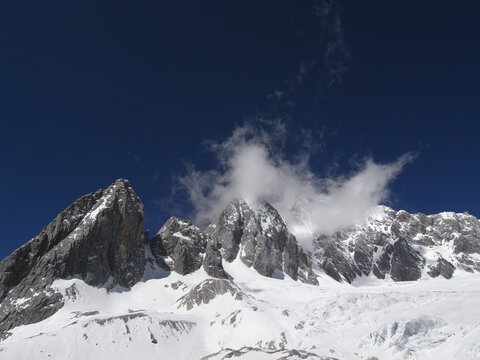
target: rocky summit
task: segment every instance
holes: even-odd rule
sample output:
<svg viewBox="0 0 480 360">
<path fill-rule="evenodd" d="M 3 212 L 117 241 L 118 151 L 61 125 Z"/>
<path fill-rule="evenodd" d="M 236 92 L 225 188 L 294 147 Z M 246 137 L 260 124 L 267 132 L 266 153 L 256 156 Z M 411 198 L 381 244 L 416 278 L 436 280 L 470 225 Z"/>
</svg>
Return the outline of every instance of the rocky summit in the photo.
<svg viewBox="0 0 480 360">
<path fill-rule="evenodd" d="M 480 294 L 480 223 L 474 216 L 447 212 L 433 215 L 411 214 L 381 206 L 376 208 L 366 222 L 331 234 L 316 234 L 309 252 L 300 245 L 277 210 L 265 200 L 250 203 L 235 198 L 212 224 L 202 230 L 189 220 L 173 216 L 152 236 L 143 230 L 145 214 L 143 204 L 127 180 L 119 179 L 105 189 L 79 198 L 63 211 L 35 237 L 0 262 L 0 358 L 15 359 L 20 357 L 81 359 L 86 357 L 128 359 L 139 354 L 145 358 L 166 359 L 224 359 L 233 357 L 263 359 L 419 359 L 429 357 L 475 359 L 480 356 L 480 307 L 478 301 Z M 455 306 L 463 303 L 469 314 Z"/>
<path fill-rule="evenodd" d="M 234 200 L 222 213 L 217 221 L 207 228 L 206 232 L 220 249 L 223 258 L 226 262 L 231 262 L 238 257 L 247 267 L 252 267 L 266 277 L 289 275 L 292 279 L 313 284 L 319 284 L 313 272 L 311 259 L 297 242 L 294 236 L 289 233 L 286 224 L 277 211 L 269 203 L 262 201 L 252 207 L 242 200 Z"/>
<path fill-rule="evenodd" d="M 86 195 L 77 200 L 63 211 L 34 238 L 14 252 L 0 263 L 0 331 L 9 329 L 15 326 L 40 321 L 56 312 L 63 304 L 61 297 L 49 287 L 55 278 L 65 278 L 79 276 L 89 285 L 102 285 L 108 282 L 128 286 L 135 284 L 142 277 L 145 260 L 141 238 L 144 219 L 144 207 L 127 180 L 118 180 L 105 190 L 99 190 L 93 194 Z M 14 306 L 18 298 L 27 299 L 22 307 Z"/>
</svg>

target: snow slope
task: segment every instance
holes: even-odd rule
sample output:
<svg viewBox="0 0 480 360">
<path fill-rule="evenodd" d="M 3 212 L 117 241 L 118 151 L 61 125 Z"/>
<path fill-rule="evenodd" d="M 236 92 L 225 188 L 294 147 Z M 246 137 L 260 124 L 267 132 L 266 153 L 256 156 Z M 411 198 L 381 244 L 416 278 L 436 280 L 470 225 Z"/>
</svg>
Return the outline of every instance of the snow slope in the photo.
<svg viewBox="0 0 480 360">
<path fill-rule="evenodd" d="M 0 343 L 0 359 L 132 359 L 221 359 L 233 356 L 240 359 L 294 359 L 324 357 L 339 359 L 480 359 L 480 274 L 457 272 L 454 281 L 440 278 L 410 282 L 379 281 L 375 277 L 363 278 L 350 284 L 337 282 L 325 275 L 319 275 L 319 287 L 295 281 L 286 276 L 283 280 L 261 276 L 238 259 L 231 263 L 225 263 L 225 269 L 232 279 L 228 280 L 210 278 L 202 268 L 194 273 L 184 276 L 174 273 L 158 272 L 159 279 L 151 279 L 151 274 L 129 290 L 117 288 L 112 291 L 87 285 L 79 278 L 54 281 L 54 287 L 64 295 L 65 305 L 57 313 L 41 322 L 12 329 L 11 335 Z"/>
</svg>

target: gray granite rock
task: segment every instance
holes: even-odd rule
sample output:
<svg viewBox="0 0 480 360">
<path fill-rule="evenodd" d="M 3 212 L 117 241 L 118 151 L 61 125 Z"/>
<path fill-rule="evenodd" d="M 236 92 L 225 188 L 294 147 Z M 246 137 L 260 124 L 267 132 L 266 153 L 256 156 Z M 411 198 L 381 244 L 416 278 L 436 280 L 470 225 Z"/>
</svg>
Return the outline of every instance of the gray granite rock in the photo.
<svg viewBox="0 0 480 360">
<path fill-rule="evenodd" d="M 188 310 L 191 310 L 195 305 L 198 306 L 202 304 L 207 304 L 214 299 L 214 298 L 228 293 L 236 300 L 243 300 L 246 296 L 236 285 L 229 280 L 223 279 L 209 279 L 203 281 L 197 285 L 185 295 L 180 298 L 177 302 L 178 304 L 177 308 L 184 307 Z"/>
<path fill-rule="evenodd" d="M 207 243 L 207 236 L 188 220 L 183 219 L 173 216 L 165 223 L 155 236 L 151 239 L 150 244 L 154 257 L 161 259 L 168 256 L 172 262 L 171 269 L 180 274 L 185 275 L 193 272 L 199 269 L 202 265 Z"/>
<path fill-rule="evenodd" d="M 241 200 L 232 201 L 224 211 L 220 215 L 217 221 L 209 226 L 206 230 L 206 233 L 209 234 L 211 238 L 221 245 L 221 253 L 223 258 L 228 262 L 234 261 L 238 253 L 243 234 L 245 219 L 251 217 L 251 210 L 248 206 L 247 203 Z"/>
<path fill-rule="evenodd" d="M 303 359 L 312 360 L 338 360 L 340 359 L 328 356 L 321 356 L 304 350 L 288 349 L 281 348 L 276 350 L 275 347 L 272 343 L 272 349 L 249 347 L 243 347 L 239 349 L 231 349 L 229 348 L 223 349 L 215 353 L 203 357 L 199 360 L 212 360 L 235 359 L 241 360 L 246 359 L 267 358 L 273 360 L 299 360 Z M 371 360 L 370 358 L 366 360 Z"/>
<path fill-rule="evenodd" d="M 315 260 L 326 273 L 338 281 L 352 282 L 355 278 L 373 273 L 377 278 L 384 279 L 387 275 L 396 281 L 416 280 L 421 277 L 427 260 L 429 264 L 427 274 L 433 277 L 441 275 L 449 279 L 457 268 L 467 271 L 480 271 L 480 222 L 474 217 L 468 214 L 442 213 L 433 215 L 411 214 L 403 210 L 395 211 L 386 207 L 378 207 L 379 212 L 368 220 L 367 224 L 338 231 L 333 234 L 318 235 L 314 241 L 315 250 L 314 254 Z M 445 250 L 450 253 L 448 259 L 439 254 L 445 254 Z"/>
<path fill-rule="evenodd" d="M 144 248 L 141 239 L 144 216 L 143 205 L 127 180 L 119 179 L 105 190 L 81 197 L 61 213 L 36 237 L 18 249 L 0 263 L 0 331 L 5 331 L 15 326 L 39 321 L 51 315 L 63 306 L 61 296 L 53 291 L 50 286 L 55 278 L 82 277 L 85 282 L 91 285 L 100 285 L 108 281 L 111 285 L 132 286 L 142 277 L 145 263 Z M 26 299 L 21 306 L 16 306 L 17 299 Z"/>
<path fill-rule="evenodd" d="M 409 281 L 418 280 L 421 276 L 422 270 L 426 260 L 416 251 L 411 247 L 405 239 L 401 239 L 396 241 L 393 247 L 394 248 L 391 260 L 391 269 L 390 273 L 393 280 L 396 281 Z"/>
<path fill-rule="evenodd" d="M 158 232 L 149 242 L 153 255 L 160 266 L 177 272 L 183 275 L 191 273 L 199 269 L 202 265 L 208 275 L 217 278 L 228 278 L 223 268 L 221 255 L 219 250 L 218 243 L 212 241 L 208 235 L 203 232 L 190 221 L 176 217 L 171 217 L 162 227 Z"/>
<path fill-rule="evenodd" d="M 93 208 L 97 201 L 101 198 L 103 191 L 99 190 L 94 195 L 90 194 L 81 197 L 63 211 L 34 238 L 16 250 L 2 261 L 0 263 L 0 301 L 2 301 L 10 290 L 16 286 L 27 276 L 42 257 L 56 246 L 63 240 L 73 231 L 88 212 Z"/>
<path fill-rule="evenodd" d="M 249 206 L 244 200 L 235 200 L 223 211 L 218 220 L 209 226 L 206 231 L 213 241 L 220 244 L 222 257 L 226 261 L 231 262 L 238 257 L 246 265 L 253 268 L 263 275 L 269 277 L 287 275 L 296 280 L 314 284 L 318 283 L 312 270 L 309 255 L 305 253 L 292 234 L 290 234 L 284 221 L 276 210 L 268 203 L 264 201 L 257 203 L 253 206 Z"/>
<path fill-rule="evenodd" d="M 207 274 L 213 277 L 218 278 L 222 278 L 226 279 L 228 277 L 223 267 L 221 253 L 220 253 L 218 244 L 210 239 L 207 241 L 207 245 L 203 262 L 203 267 Z"/>
<path fill-rule="evenodd" d="M 429 268 L 428 274 L 432 277 L 437 277 L 440 275 L 447 279 L 449 279 L 452 277 L 455 270 L 455 266 L 452 263 L 440 257 L 435 265 L 430 265 Z"/>
</svg>

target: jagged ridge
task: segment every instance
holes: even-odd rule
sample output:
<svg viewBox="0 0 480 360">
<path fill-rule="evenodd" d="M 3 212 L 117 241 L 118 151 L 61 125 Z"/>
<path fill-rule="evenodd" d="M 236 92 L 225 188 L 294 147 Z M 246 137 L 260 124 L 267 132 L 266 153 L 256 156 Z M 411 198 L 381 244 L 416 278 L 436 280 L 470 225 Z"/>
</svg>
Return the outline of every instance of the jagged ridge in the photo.
<svg viewBox="0 0 480 360">
<path fill-rule="evenodd" d="M 228 249 L 231 244 L 230 237 L 220 237 L 218 233 L 229 233 L 228 225 L 224 228 L 224 215 L 232 208 L 241 206 L 247 218 L 238 218 L 237 229 L 241 233 L 235 246 L 245 248 L 240 258 L 248 266 L 253 266 L 261 275 L 273 277 L 276 271 L 284 272 L 293 278 L 316 284 L 316 278 L 312 272 L 310 259 L 287 230 L 285 224 L 276 210 L 265 202 L 257 211 L 251 210 L 245 202 L 234 201 L 217 222 L 204 232 L 187 220 L 172 216 L 151 240 L 147 233 L 142 234 L 144 218 L 144 206 L 127 180 L 119 179 L 105 190 L 83 196 L 58 215 L 40 234 L 18 249 L 0 263 L 0 333 L 15 326 L 41 321 L 58 311 L 63 305 L 62 297 L 50 287 L 55 278 L 81 277 L 87 284 L 112 288 L 117 285 L 129 288 L 143 278 L 150 253 L 158 267 L 184 275 L 192 273 L 202 267 L 211 277 L 227 279 L 228 275 L 223 268 L 222 256 L 230 260 L 230 253 L 221 249 Z M 17 299 L 26 299 L 23 306 L 16 306 Z M 217 226 L 218 232 L 209 231 Z"/>
<path fill-rule="evenodd" d="M 468 343 L 461 357 L 474 359 L 480 352 L 477 344 L 479 311 L 475 307 L 476 285 L 467 277 L 459 277 L 459 282 L 439 280 L 392 288 L 382 293 L 376 288 L 364 291 L 321 277 L 322 287 L 308 286 L 317 281 L 310 255 L 301 248 L 277 211 L 267 202 L 248 204 L 241 200 L 234 200 L 213 224 L 203 231 L 189 221 L 176 217 L 170 218 L 152 239 L 141 232 L 144 214 L 142 205 L 127 180 L 118 180 L 108 188 L 82 197 L 64 211 L 35 238 L 0 263 L 0 293 L 4 297 L 0 305 L 0 333 L 3 338 L 10 337 L 0 344 L 0 354 L 23 356 L 23 347 L 37 357 L 37 346 L 52 351 L 59 357 L 70 356 L 69 349 L 48 345 L 58 341 L 73 342 L 81 349 L 101 350 L 105 357 L 130 358 L 139 348 L 151 357 L 172 358 L 224 357 L 313 358 L 329 353 L 340 359 L 381 354 L 415 358 L 415 350 L 444 354 L 443 344 Z M 336 280 L 350 282 L 361 276 L 389 277 L 395 281 L 414 280 L 420 277 L 452 277 L 459 270 L 473 272 L 479 271 L 479 221 L 468 214 L 445 213 L 429 216 L 382 208 L 364 225 L 316 237 L 314 261 Z M 449 315 L 448 311 L 459 301 L 469 308 Z M 347 335 L 354 346 L 350 348 L 341 338 Z M 45 319 L 41 324 L 18 327 Z M 281 282 L 267 277 L 288 278 Z"/>
<path fill-rule="evenodd" d="M 381 205 L 369 219 L 367 225 L 339 231 L 332 235 L 320 235 L 314 240 L 316 261 L 325 272 L 336 280 L 351 282 L 359 276 L 367 276 L 371 274 L 380 279 L 390 277 L 395 281 L 417 280 L 423 276 L 451 278 L 456 268 L 467 272 L 480 271 L 480 222 L 473 216 L 466 214 L 442 213 L 433 215 L 417 214 L 410 214 L 403 210 L 397 211 Z"/>
</svg>

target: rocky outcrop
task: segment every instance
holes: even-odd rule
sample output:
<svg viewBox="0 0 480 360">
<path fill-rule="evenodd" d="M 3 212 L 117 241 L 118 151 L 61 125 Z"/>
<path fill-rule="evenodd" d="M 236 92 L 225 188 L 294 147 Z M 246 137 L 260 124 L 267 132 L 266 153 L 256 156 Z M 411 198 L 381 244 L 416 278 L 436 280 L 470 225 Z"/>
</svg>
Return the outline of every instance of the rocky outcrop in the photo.
<svg viewBox="0 0 480 360">
<path fill-rule="evenodd" d="M 60 295 L 55 293 L 50 287 L 55 278 L 67 278 L 73 276 L 81 276 L 85 282 L 91 285 L 100 285 L 108 282 L 112 285 L 132 286 L 142 277 L 145 263 L 144 247 L 141 238 L 144 215 L 143 205 L 127 180 L 120 179 L 105 190 L 100 190 L 93 194 L 83 196 L 58 215 L 40 234 L 18 249 L 0 263 L 0 331 L 5 330 L 17 325 L 39 321 L 51 315 L 63 306 Z"/>
<path fill-rule="evenodd" d="M 183 275 L 191 273 L 199 269 L 202 265 L 205 270 L 210 276 L 218 278 L 226 278 L 227 276 L 222 265 L 222 260 L 216 244 L 204 233 L 190 221 L 176 217 L 171 217 L 151 240 L 150 245 L 154 257 L 156 258 L 159 265 L 164 264 L 171 270 Z"/>
<path fill-rule="evenodd" d="M 201 267 L 207 240 L 206 236 L 201 232 L 199 228 L 194 225 L 188 220 L 181 219 L 176 217 L 171 217 L 151 240 L 150 243 L 152 253 L 156 258 L 169 257 L 166 265 L 170 265 L 171 269 L 180 274 L 185 275 L 195 271 Z"/>
<path fill-rule="evenodd" d="M 191 310 L 195 305 L 198 306 L 202 304 L 207 304 L 218 296 L 221 296 L 228 293 L 236 300 L 242 300 L 247 296 L 238 287 L 229 280 L 223 279 L 209 279 L 202 282 L 196 286 L 185 295 L 178 300 L 178 308 L 184 307 L 188 310 Z"/>
<path fill-rule="evenodd" d="M 2 261 L 0 263 L 0 301 L 2 301 L 10 290 L 16 286 L 27 276 L 42 257 L 70 234 L 101 197 L 104 191 L 100 190 L 93 194 L 86 195 L 78 199 L 63 211 L 49 224 L 42 230 L 40 234 L 16 250 Z"/>
<path fill-rule="evenodd" d="M 259 202 L 252 207 L 242 200 L 235 200 L 223 211 L 218 220 L 207 228 L 206 233 L 217 243 L 221 246 L 220 251 L 224 260 L 231 262 L 238 257 L 246 265 L 253 268 L 263 275 L 269 277 L 278 276 L 282 273 L 289 275 L 292 279 L 314 284 L 318 283 L 311 269 L 311 263 L 309 257 L 297 242 L 294 236 L 290 234 L 284 221 L 276 210 L 267 202 Z"/>
<path fill-rule="evenodd" d="M 223 258 L 228 262 L 232 262 L 237 256 L 242 238 L 244 229 L 245 221 L 251 217 L 252 213 L 246 202 L 240 200 L 232 201 L 224 211 L 220 214 L 219 219 L 208 227 L 206 231 L 211 237 L 221 245 L 221 253 Z"/>
<path fill-rule="evenodd" d="M 436 264 L 429 265 L 429 269 L 428 274 L 432 277 L 434 278 L 440 276 L 440 275 L 447 279 L 449 279 L 452 277 L 455 270 L 455 266 L 451 263 L 443 258 L 439 258 Z"/>
<path fill-rule="evenodd" d="M 237 200 L 231 203 L 222 213 L 217 222 L 212 224 L 203 232 L 188 220 L 175 217 L 171 217 L 151 240 L 150 245 L 153 255 L 160 266 L 165 267 L 184 275 L 194 272 L 202 266 L 209 275 L 216 278 L 228 278 L 221 262 L 225 261 L 232 262 L 238 255 L 244 264 L 255 269 L 261 274 L 268 277 L 280 276 L 284 273 L 294 279 L 313 284 L 318 284 L 316 277 L 312 270 L 312 264 L 310 256 L 301 248 L 293 235 L 289 233 L 285 223 L 276 210 L 269 204 L 265 202 L 260 203 L 253 210 L 245 201 Z"/>
<path fill-rule="evenodd" d="M 315 259 L 328 275 L 339 281 L 352 282 L 355 278 L 373 273 L 377 278 L 384 279 L 389 276 L 395 281 L 409 281 L 418 279 L 426 274 L 432 277 L 442 276 L 448 279 L 453 276 L 455 268 L 470 272 L 480 271 L 480 222 L 473 216 L 466 214 L 442 213 L 433 215 L 417 214 L 410 214 L 405 211 L 395 211 L 386 207 L 378 207 L 366 224 L 337 232 L 331 235 L 320 235 L 314 240 L 315 252 Z"/>
<path fill-rule="evenodd" d="M 409 281 L 418 280 L 421 276 L 423 268 L 426 260 L 416 251 L 411 247 L 405 239 L 400 239 L 393 244 L 393 252 L 391 262 L 391 268 L 390 272 L 391 276 L 394 281 Z"/>
<path fill-rule="evenodd" d="M 219 245 L 210 239 L 209 238 L 207 245 L 203 262 L 203 267 L 207 274 L 213 277 L 218 278 L 226 278 L 228 277 L 223 267 L 221 254 L 219 250 Z"/>
<path fill-rule="evenodd" d="M 200 360 L 218 360 L 234 358 L 239 360 L 244 359 L 253 359 L 258 358 L 276 360 L 299 360 L 303 359 L 320 360 L 338 360 L 340 359 L 327 356 L 322 356 L 303 350 L 289 350 L 285 349 L 273 350 L 268 350 L 260 348 L 248 347 L 244 347 L 239 349 L 223 349 L 213 354 L 204 357 Z"/>
</svg>

